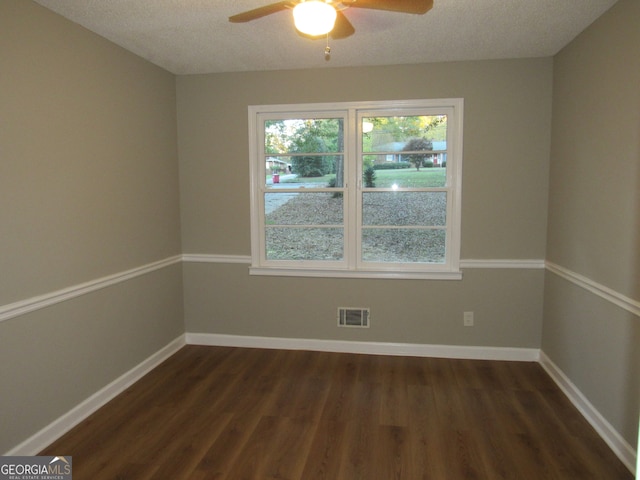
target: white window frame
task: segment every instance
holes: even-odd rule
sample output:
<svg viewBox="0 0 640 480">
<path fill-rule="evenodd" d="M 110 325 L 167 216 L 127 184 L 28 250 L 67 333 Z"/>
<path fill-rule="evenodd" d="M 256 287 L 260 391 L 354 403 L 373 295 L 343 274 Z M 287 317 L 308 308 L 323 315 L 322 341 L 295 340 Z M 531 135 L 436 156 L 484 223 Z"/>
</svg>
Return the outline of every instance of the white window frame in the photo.
<svg viewBox="0 0 640 480">
<path fill-rule="evenodd" d="M 462 98 L 364 102 L 351 102 L 275 105 L 256 105 L 248 107 L 250 178 L 251 236 L 252 261 L 249 274 L 262 275 L 319 277 L 426 279 L 461 279 L 460 263 L 463 130 L 463 112 L 464 102 Z M 445 263 L 410 263 L 368 264 L 360 261 L 360 230 L 362 210 L 362 165 L 360 161 L 359 140 L 362 136 L 360 118 L 367 116 L 381 116 L 386 115 L 424 115 L 447 114 L 447 149 L 446 186 L 439 189 L 447 192 Z M 344 199 L 345 250 L 343 261 L 305 261 L 267 260 L 265 252 L 265 232 L 264 193 L 270 190 L 265 186 L 266 171 L 264 147 L 264 120 L 294 118 L 335 118 L 344 117 L 344 176 L 345 180 Z"/>
</svg>

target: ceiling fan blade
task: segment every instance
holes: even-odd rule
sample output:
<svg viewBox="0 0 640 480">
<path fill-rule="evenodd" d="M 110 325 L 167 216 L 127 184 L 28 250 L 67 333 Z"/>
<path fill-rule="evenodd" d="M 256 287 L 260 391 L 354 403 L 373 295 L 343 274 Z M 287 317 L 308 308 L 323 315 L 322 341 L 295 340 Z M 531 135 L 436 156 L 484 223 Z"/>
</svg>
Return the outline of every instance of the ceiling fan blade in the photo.
<svg viewBox="0 0 640 480">
<path fill-rule="evenodd" d="M 337 11 L 337 16 L 335 24 L 333 30 L 328 34 L 334 39 L 341 39 L 349 37 L 355 33 L 355 29 L 351 23 L 343 13 L 342 11 Z"/>
<path fill-rule="evenodd" d="M 342 4 L 349 7 L 355 7 L 382 10 L 405 13 L 419 14 L 423 14 L 429 11 L 433 6 L 433 0 L 341 0 Z"/>
<path fill-rule="evenodd" d="M 241 23 L 246 22 L 266 16 L 295 6 L 296 2 L 288 1 L 281 1 L 251 10 L 229 17 L 229 21 L 233 23 Z"/>
</svg>

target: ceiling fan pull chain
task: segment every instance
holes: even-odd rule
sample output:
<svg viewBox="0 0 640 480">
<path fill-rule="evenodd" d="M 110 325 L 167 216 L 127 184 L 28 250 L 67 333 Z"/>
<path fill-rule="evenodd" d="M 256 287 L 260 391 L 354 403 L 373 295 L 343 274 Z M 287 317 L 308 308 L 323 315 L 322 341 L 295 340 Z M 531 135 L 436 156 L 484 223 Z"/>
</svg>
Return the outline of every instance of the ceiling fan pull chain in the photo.
<svg viewBox="0 0 640 480">
<path fill-rule="evenodd" d="M 325 55 L 325 60 L 329 60 L 330 58 L 331 52 L 331 48 L 329 45 L 329 35 L 327 32 L 326 39 L 326 45 L 324 53 Z"/>
</svg>

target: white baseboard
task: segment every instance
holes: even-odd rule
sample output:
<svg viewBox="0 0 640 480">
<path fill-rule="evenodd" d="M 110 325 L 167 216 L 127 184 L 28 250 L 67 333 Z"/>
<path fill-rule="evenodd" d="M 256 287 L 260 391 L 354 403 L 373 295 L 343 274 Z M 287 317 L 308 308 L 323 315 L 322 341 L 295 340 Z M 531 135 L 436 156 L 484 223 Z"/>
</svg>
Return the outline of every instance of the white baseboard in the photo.
<svg viewBox="0 0 640 480">
<path fill-rule="evenodd" d="M 446 345 L 413 344 L 399 343 L 303 339 L 215 334 L 195 333 L 186 333 L 186 344 L 214 346 L 231 346 L 235 347 L 302 350 L 387 355 L 428 357 L 493 360 L 530 361 L 539 361 L 539 349 L 531 348 L 487 347 Z"/>
<path fill-rule="evenodd" d="M 23 442 L 3 455 L 10 456 L 30 456 L 35 455 L 75 426 L 159 365 L 185 345 L 185 335 L 180 336 L 136 366 L 88 398 L 68 412 Z"/>
<path fill-rule="evenodd" d="M 612 450 L 631 472 L 635 474 L 637 453 L 634 449 L 611 425 L 588 400 L 584 395 L 571 381 L 564 373 L 542 350 L 540 353 L 540 364 L 569 399 Z"/>
</svg>

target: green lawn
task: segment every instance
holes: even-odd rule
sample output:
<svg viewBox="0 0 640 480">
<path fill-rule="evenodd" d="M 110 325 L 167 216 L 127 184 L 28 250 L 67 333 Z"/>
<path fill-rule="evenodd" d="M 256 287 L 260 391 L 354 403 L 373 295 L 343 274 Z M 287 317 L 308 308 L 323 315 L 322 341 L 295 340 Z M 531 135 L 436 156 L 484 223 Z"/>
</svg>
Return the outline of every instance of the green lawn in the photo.
<svg viewBox="0 0 640 480">
<path fill-rule="evenodd" d="M 401 188 L 411 188 L 434 187 L 444 186 L 446 179 L 446 168 L 422 168 L 419 172 L 414 168 L 410 169 L 390 170 L 376 170 L 375 188 L 391 188 L 394 184 Z M 282 180 L 282 183 L 316 183 L 320 186 L 325 185 L 336 175 L 327 175 L 322 177 L 299 177 L 291 179 Z"/>
<path fill-rule="evenodd" d="M 390 170 L 377 170 L 376 175 L 375 186 L 379 188 L 390 188 L 394 183 L 399 187 L 409 188 L 432 187 L 444 186 L 446 179 L 446 168 L 422 168 L 419 172 L 414 169 Z"/>
</svg>

